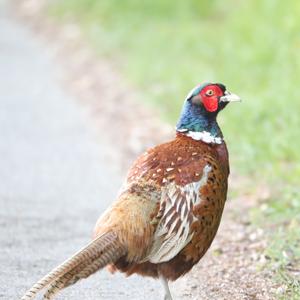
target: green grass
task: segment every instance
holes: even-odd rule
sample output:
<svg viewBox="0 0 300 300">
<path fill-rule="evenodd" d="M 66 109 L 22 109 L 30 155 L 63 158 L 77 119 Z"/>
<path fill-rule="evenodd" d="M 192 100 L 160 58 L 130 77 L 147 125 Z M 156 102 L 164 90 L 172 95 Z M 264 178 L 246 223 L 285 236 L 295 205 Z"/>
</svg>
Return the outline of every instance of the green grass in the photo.
<svg viewBox="0 0 300 300">
<path fill-rule="evenodd" d="M 269 244 L 265 251 L 265 255 L 268 259 L 267 267 L 271 268 L 275 272 L 274 280 L 285 287 L 286 290 L 283 296 L 278 296 L 278 299 L 282 299 L 295 300 L 300 299 L 300 280 L 299 276 L 300 268 L 300 237 L 299 233 L 300 223 L 300 216 L 299 212 L 300 204 L 298 191 L 285 188 L 286 189 L 273 198 L 269 200 L 268 204 L 264 203 L 256 209 L 252 209 L 252 219 L 259 227 L 268 227 Z M 295 270 L 299 270 L 296 274 Z"/>
<path fill-rule="evenodd" d="M 118 60 L 120 68 L 128 80 L 139 88 L 143 99 L 154 103 L 170 121 L 175 122 L 186 93 L 196 84 L 206 80 L 224 82 L 230 90 L 239 94 L 244 100 L 243 105 L 233 104 L 219 118 L 231 149 L 232 156 L 240 169 L 246 172 L 259 173 L 265 176 L 280 174 L 292 180 L 300 175 L 300 162 L 299 139 L 300 118 L 296 110 L 300 108 L 300 89 L 297 84 L 300 77 L 300 44 L 298 15 L 300 15 L 300 3 L 294 0 L 293 7 L 281 1 L 253 1 L 249 3 L 245 1 L 228 1 L 228 6 L 224 6 L 223 1 L 192 1 L 188 1 L 175 5 L 169 0 L 158 1 L 113 0 L 109 1 L 83 0 L 65 0 L 53 7 L 51 12 L 61 16 L 74 15 L 81 24 L 90 40 L 101 54 Z"/>
<path fill-rule="evenodd" d="M 232 104 L 220 115 L 220 122 L 231 153 L 232 169 L 239 173 L 253 178 L 254 186 L 267 183 L 271 188 L 275 187 L 270 198 L 264 203 L 265 210 L 259 210 L 253 214 L 255 222 L 270 229 L 271 247 L 266 250 L 272 262 L 281 261 L 279 253 L 297 241 L 296 227 L 289 225 L 299 221 L 300 209 L 299 183 L 300 173 L 300 34 L 300 2 L 296 0 L 287 2 L 281 0 L 225 1 L 218 0 L 188 1 L 155 0 L 151 1 L 123 0 L 63 0 L 51 5 L 49 9 L 51 14 L 62 19 L 71 18 L 78 21 L 91 43 L 100 54 L 116 61 L 121 71 L 130 84 L 138 88 L 141 101 L 154 105 L 160 109 L 163 117 L 173 123 L 176 121 L 185 95 L 196 84 L 203 81 L 222 82 L 233 92 L 241 96 L 244 100 L 242 104 Z M 294 260 L 299 259 L 299 251 L 294 251 L 295 255 Z M 259 223 L 260 218 L 265 222 Z"/>
</svg>

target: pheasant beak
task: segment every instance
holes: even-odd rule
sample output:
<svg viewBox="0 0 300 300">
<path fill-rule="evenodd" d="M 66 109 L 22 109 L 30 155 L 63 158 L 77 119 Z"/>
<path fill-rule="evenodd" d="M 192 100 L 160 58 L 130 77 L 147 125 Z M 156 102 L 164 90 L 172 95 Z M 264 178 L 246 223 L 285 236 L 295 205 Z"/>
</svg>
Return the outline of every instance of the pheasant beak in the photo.
<svg viewBox="0 0 300 300">
<path fill-rule="evenodd" d="M 224 96 L 220 97 L 219 101 L 222 102 L 241 102 L 241 98 L 238 95 L 230 93 L 231 92 L 225 91 Z"/>
</svg>

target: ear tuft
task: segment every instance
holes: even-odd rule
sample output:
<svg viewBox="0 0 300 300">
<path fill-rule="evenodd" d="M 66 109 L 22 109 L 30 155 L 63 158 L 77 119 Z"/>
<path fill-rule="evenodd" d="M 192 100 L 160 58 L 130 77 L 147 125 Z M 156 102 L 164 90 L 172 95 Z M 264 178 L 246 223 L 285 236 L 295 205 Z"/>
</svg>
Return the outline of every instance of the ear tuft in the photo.
<svg viewBox="0 0 300 300">
<path fill-rule="evenodd" d="M 226 86 L 220 83 L 216 83 L 216 85 L 218 85 L 224 93 L 226 90 Z"/>
</svg>

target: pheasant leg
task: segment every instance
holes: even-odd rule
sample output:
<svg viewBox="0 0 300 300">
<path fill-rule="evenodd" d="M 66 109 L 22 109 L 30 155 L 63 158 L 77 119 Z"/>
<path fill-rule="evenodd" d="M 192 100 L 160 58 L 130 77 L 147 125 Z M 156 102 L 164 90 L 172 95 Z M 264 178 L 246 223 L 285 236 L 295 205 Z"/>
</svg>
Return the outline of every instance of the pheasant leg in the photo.
<svg viewBox="0 0 300 300">
<path fill-rule="evenodd" d="M 173 298 L 172 298 L 168 284 L 168 281 L 162 276 L 160 276 L 160 279 L 164 288 L 164 300 L 173 300 Z"/>
</svg>

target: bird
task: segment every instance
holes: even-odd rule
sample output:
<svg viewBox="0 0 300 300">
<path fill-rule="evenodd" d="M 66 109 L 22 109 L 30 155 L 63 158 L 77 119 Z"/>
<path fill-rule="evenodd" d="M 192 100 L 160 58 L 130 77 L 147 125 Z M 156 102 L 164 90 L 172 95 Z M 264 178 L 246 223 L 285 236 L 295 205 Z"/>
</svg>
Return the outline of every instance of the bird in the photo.
<svg viewBox="0 0 300 300">
<path fill-rule="evenodd" d="M 240 97 L 229 92 L 223 84 L 205 82 L 193 88 L 184 101 L 182 110 L 176 128 L 173 140 L 164 143 L 149 149 L 138 157 L 129 170 L 125 181 L 116 199 L 97 221 L 91 242 L 50 272 L 36 283 L 22 296 L 22 300 L 33 300 L 40 292 L 44 291 L 43 299 L 53 299 L 59 291 L 66 288 L 106 267 L 111 272 L 120 271 L 127 275 L 136 274 L 161 279 L 165 300 L 172 300 L 168 282 L 176 280 L 191 270 L 199 261 L 209 248 L 218 230 L 227 196 L 229 169 L 228 150 L 221 130 L 217 122 L 218 113 L 224 109 L 229 102 L 241 101 Z"/>
</svg>

